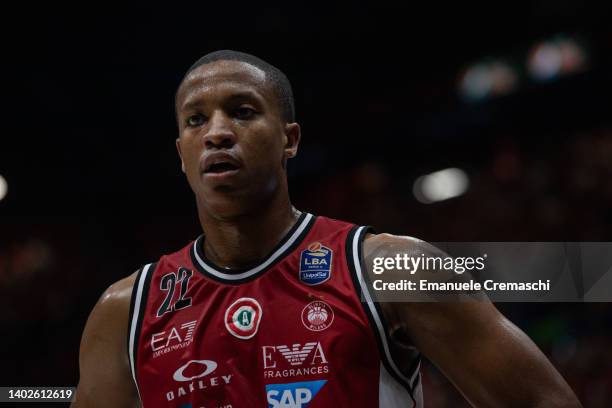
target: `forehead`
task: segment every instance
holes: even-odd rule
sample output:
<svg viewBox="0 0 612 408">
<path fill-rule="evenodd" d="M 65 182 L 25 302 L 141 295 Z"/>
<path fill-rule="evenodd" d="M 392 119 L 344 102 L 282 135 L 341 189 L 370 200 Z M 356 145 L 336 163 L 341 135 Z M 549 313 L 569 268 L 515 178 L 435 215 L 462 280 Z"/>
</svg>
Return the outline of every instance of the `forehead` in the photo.
<svg viewBox="0 0 612 408">
<path fill-rule="evenodd" d="M 235 92 L 240 93 L 244 92 L 253 93 L 265 99 L 269 99 L 272 96 L 270 86 L 266 81 L 266 75 L 263 70 L 247 63 L 239 61 L 233 61 L 221 60 L 200 66 L 189 73 L 181 84 L 177 96 L 177 106 L 179 109 L 186 105 L 203 98 L 216 92 L 231 93 Z"/>
</svg>

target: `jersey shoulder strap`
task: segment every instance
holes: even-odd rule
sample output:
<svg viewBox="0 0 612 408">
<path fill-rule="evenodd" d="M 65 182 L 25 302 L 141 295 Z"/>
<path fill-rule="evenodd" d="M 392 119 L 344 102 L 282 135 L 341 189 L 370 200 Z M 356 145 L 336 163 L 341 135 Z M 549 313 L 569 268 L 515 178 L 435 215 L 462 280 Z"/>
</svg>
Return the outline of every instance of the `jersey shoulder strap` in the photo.
<svg viewBox="0 0 612 408">
<path fill-rule="evenodd" d="M 423 407 L 420 374 L 420 355 L 417 351 L 412 359 L 409 370 L 406 374 L 400 369 L 393 357 L 393 344 L 391 340 L 389 327 L 379 303 L 371 293 L 371 284 L 365 271 L 366 266 L 364 261 L 363 246 L 367 233 L 374 233 L 373 228 L 368 226 L 355 226 L 348 235 L 346 245 L 347 262 L 353 281 L 354 285 L 377 341 L 382 364 L 391 379 L 400 384 L 408 393 L 415 407 Z"/>
</svg>

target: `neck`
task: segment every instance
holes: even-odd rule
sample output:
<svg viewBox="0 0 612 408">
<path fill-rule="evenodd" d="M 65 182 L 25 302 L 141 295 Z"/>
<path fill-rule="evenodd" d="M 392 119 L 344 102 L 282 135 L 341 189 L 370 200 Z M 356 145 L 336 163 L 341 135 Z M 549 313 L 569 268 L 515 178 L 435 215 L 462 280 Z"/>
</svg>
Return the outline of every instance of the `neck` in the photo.
<svg viewBox="0 0 612 408">
<path fill-rule="evenodd" d="M 291 206 L 288 195 L 276 197 L 273 201 L 254 211 L 248 211 L 240 215 L 227 218 L 216 217 L 198 204 L 198 209 L 201 225 L 205 235 L 203 251 L 206 257 L 219 266 L 234 269 L 246 268 L 260 261 L 269 254 L 295 223 L 301 213 Z"/>
</svg>

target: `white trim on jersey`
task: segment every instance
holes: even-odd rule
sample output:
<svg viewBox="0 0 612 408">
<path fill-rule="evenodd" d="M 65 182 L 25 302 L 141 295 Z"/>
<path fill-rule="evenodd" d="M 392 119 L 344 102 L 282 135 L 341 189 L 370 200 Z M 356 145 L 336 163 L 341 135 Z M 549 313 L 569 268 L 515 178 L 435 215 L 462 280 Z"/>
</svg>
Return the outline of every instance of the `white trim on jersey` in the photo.
<svg viewBox="0 0 612 408">
<path fill-rule="evenodd" d="M 291 247 L 309 224 L 314 215 L 307 213 L 297 229 L 293 233 L 289 239 L 270 256 L 265 261 L 253 268 L 241 273 L 233 274 L 229 274 L 221 272 L 207 264 L 200 256 L 196 246 L 201 244 L 201 239 L 195 240 L 194 245 L 193 252 L 198 263 L 207 272 L 219 278 L 227 280 L 238 280 L 247 278 L 261 271 L 277 260 L 281 255 L 285 253 L 287 249 Z"/>
<path fill-rule="evenodd" d="M 414 400 L 417 408 L 423 407 L 423 399 L 421 386 L 415 387 L 413 395 L 411 396 L 408 390 L 394 379 L 388 371 L 381 361 L 380 367 L 379 384 L 379 407 L 384 408 L 406 408 L 406 401 L 410 401 Z"/>
<path fill-rule="evenodd" d="M 393 359 L 392 359 L 383 325 L 373 301 L 362 273 L 361 262 L 359 258 L 359 246 L 361 234 L 366 227 L 363 226 L 358 228 L 353 238 L 352 249 L 353 262 L 362 292 L 375 323 L 380 336 L 384 351 L 388 361 L 395 374 L 412 388 L 414 388 L 414 383 L 420 371 L 420 362 L 410 379 L 406 378 L 396 365 Z"/>
<path fill-rule="evenodd" d="M 134 353 L 136 331 L 138 324 L 138 320 L 140 313 L 140 309 L 143 293 L 143 288 L 147 275 L 152 264 L 148 264 L 144 266 L 138 282 L 136 284 L 134 290 L 136 290 L 136 294 L 132 319 L 130 326 L 129 345 L 129 357 L 132 375 L 140 398 L 140 393 L 136 377 Z"/>
</svg>

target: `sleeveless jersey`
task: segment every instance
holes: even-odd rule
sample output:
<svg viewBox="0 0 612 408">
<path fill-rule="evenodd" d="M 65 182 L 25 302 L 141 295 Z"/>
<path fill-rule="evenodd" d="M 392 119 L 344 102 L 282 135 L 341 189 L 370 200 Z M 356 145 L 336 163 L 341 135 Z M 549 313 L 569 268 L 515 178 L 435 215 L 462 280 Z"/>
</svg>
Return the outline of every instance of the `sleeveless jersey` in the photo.
<svg viewBox="0 0 612 408">
<path fill-rule="evenodd" d="M 362 270 L 362 242 L 369 228 L 303 213 L 285 237 L 263 262 L 248 269 L 227 271 L 217 266 L 203 255 L 203 235 L 184 248 L 140 269 L 132 292 L 128 337 L 128 352 L 132 373 L 143 407 L 217 408 L 222 407 L 352 407 L 423 407 L 418 355 L 416 351 L 409 372 L 401 372 L 391 356 L 391 345 L 379 305 L 372 301 Z"/>
</svg>

